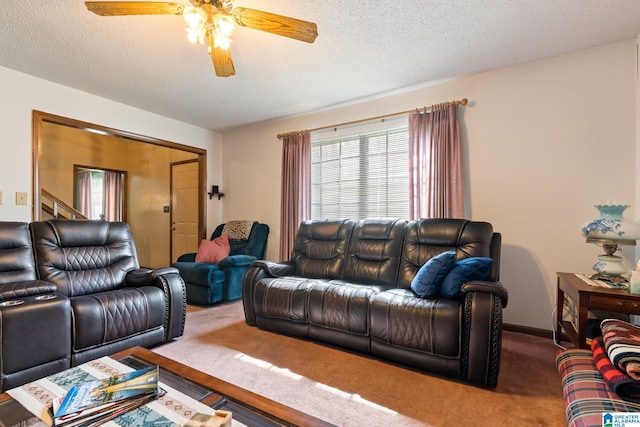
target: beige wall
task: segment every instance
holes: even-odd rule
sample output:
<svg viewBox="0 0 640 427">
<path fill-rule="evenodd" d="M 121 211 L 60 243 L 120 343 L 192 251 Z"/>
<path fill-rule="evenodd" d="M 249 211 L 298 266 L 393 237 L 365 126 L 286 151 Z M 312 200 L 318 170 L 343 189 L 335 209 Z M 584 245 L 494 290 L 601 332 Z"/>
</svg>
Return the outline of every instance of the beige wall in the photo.
<svg viewBox="0 0 640 427">
<path fill-rule="evenodd" d="M 561 56 L 484 73 L 322 112 L 270 122 L 224 134 L 224 219 L 252 217 L 271 225 L 267 259 L 278 260 L 281 144 L 276 135 L 283 132 L 324 126 L 406 110 L 448 100 L 468 98 L 471 104 L 460 109 L 463 125 L 464 152 L 467 158 L 466 175 L 469 191 L 467 211 L 469 219 L 490 221 L 503 236 L 501 278 L 509 293 L 509 305 L 505 312 L 505 322 L 550 330 L 555 299 L 556 271 L 589 272 L 600 249 L 586 244 L 579 231 L 580 226 L 599 214 L 593 205 L 614 198 L 621 203 L 635 204 L 635 145 L 636 59 L 635 39 Z M 628 212 L 631 217 L 640 210 L 634 205 Z M 633 251 L 625 251 L 632 262 Z"/>
<path fill-rule="evenodd" d="M 0 144 L 0 190 L 4 195 L 0 210 L 0 220 L 31 220 L 31 206 L 16 206 L 14 192 L 31 190 L 31 116 L 34 109 L 130 132 L 207 149 L 207 186 L 218 184 L 227 195 L 220 201 L 204 196 L 209 234 L 217 224 L 230 219 L 252 218 L 270 224 L 271 230 L 267 258 L 277 260 L 279 234 L 280 173 L 281 146 L 275 135 L 287 131 L 312 128 L 405 110 L 447 100 L 469 98 L 472 104 L 462 109 L 465 150 L 468 158 L 469 218 L 490 221 L 503 236 L 502 280 L 510 293 L 509 307 L 505 310 L 505 322 L 550 330 L 555 296 L 555 272 L 560 271 L 589 271 L 600 249 L 586 244 L 578 231 L 581 225 L 598 214 L 593 205 L 615 197 L 618 202 L 635 204 L 637 199 L 635 110 L 636 102 L 636 45 L 633 39 L 567 55 L 480 74 L 326 111 L 275 121 L 226 133 L 222 135 L 1 67 L 0 72 L 4 90 L 0 103 L 0 122 L 4 132 Z M 633 205 L 628 216 L 636 216 L 640 209 Z M 632 260 L 634 251 L 625 249 L 625 256 Z"/>
</svg>

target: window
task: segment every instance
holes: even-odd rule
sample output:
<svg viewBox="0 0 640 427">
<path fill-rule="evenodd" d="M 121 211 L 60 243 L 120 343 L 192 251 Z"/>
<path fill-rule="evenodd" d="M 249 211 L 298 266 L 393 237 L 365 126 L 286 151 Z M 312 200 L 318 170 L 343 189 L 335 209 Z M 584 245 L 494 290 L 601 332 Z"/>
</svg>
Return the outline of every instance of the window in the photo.
<svg viewBox="0 0 640 427">
<path fill-rule="evenodd" d="M 408 217 L 409 212 L 408 127 L 397 129 L 372 132 L 367 134 L 313 141 L 311 149 L 312 175 L 312 219 L 343 218 L 361 219 L 373 217 Z"/>
<path fill-rule="evenodd" d="M 124 189 L 126 173 L 122 171 L 113 171 L 79 166 L 75 166 L 75 170 L 74 207 L 89 219 L 100 219 L 110 221 L 122 221 L 124 217 L 123 205 L 124 199 Z"/>
</svg>

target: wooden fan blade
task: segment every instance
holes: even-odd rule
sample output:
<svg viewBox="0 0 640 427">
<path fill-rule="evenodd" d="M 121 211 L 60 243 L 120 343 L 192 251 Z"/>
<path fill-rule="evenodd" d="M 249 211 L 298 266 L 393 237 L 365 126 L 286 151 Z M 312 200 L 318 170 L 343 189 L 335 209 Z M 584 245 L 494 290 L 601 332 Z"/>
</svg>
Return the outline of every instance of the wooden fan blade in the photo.
<svg viewBox="0 0 640 427">
<path fill-rule="evenodd" d="M 211 46 L 211 56 L 216 75 L 219 77 L 227 77 L 231 76 L 235 74 L 235 69 L 233 64 L 232 57 L 230 49 L 223 49 L 219 47 L 215 47 Z"/>
<path fill-rule="evenodd" d="M 318 34 L 316 24 L 314 23 L 272 13 L 241 7 L 236 7 L 232 13 L 233 18 L 239 25 L 254 29 L 272 33 L 310 43 L 313 43 Z"/>
<path fill-rule="evenodd" d="M 87 1 L 85 4 L 89 11 L 101 16 L 147 15 L 181 15 L 184 10 L 184 5 L 172 2 L 146 2 L 124 1 Z"/>
</svg>

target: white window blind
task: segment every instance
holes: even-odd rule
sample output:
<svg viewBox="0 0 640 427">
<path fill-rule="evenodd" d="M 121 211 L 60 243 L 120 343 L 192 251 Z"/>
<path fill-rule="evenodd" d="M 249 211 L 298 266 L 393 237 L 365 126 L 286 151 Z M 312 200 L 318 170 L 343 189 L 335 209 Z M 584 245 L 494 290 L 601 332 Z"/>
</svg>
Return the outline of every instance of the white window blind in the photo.
<svg viewBox="0 0 640 427">
<path fill-rule="evenodd" d="M 373 132 L 367 134 L 314 141 L 311 148 L 312 174 L 312 219 L 333 218 L 344 218 L 361 219 L 375 217 L 408 217 L 409 210 L 408 203 L 409 186 L 408 181 L 408 128 L 404 128 Z"/>
</svg>

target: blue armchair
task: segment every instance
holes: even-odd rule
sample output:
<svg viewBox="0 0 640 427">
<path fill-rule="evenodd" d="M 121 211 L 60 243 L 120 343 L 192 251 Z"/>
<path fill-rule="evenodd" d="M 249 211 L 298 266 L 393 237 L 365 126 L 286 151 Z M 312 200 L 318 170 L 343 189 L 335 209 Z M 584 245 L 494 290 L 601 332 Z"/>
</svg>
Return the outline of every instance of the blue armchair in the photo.
<svg viewBox="0 0 640 427">
<path fill-rule="evenodd" d="M 229 239 L 230 255 L 216 264 L 195 262 L 196 253 L 182 254 L 173 265 L 180 273 L 186 285 L 187 302 L 204 305 L 209 305 L 218 302 L 239 299 L 242 295 L 242 284 L 244 276 L 252 262 L 265 257 L 269 228 L 266 224 L 254 222 L 247 239 Z M 220 237 L 226 224 L 220 224 L 211 235 L 211 240 Z"/>
</svg>

